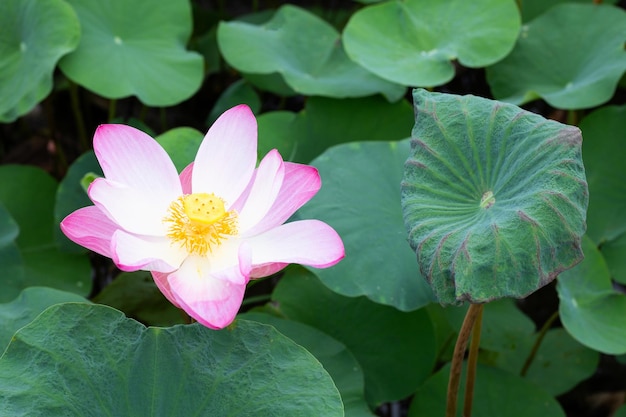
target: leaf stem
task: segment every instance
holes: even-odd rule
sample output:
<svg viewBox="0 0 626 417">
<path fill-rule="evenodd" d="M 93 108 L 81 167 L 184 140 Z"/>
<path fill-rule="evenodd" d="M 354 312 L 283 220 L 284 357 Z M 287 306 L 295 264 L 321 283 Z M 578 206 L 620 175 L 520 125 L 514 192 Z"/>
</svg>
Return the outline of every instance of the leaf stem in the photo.
<svg viewBox="0 0 626 417">
<path fill-rule="evenodd" d="M 448 387 L 447 396 L 446 417 L 455 417 L 456 413 L 458 393 L 463 361 L 468 342 L 475 322 L 479 314 L 482 310 L 482 304 L 470 304 L 469 308 L 466 314 L 456 342 L 453 354 Z"/>
<path fill-rule="evenodd" d="M 526 375 L 532 363 L 547 332 L 551 327 L 554 322 L 559 316 L 559 311 L 557 310 L 546 321 L 542 327 L 530 353 L 525 362 L 520 374 L 523 378 Z"/>
<path fill-rule="evenodd" d="M 470 417 L 472 409 L 474 389 L 474 385 L 476 377 L 476 373 L 482 324 L 483 304 L 479 304 L 478 307 L 479 308 L 472 332 L 470 347 L 468 358 L 468 364 L 467 368 L 463 415 L 465 417 Z"/>
</svg>

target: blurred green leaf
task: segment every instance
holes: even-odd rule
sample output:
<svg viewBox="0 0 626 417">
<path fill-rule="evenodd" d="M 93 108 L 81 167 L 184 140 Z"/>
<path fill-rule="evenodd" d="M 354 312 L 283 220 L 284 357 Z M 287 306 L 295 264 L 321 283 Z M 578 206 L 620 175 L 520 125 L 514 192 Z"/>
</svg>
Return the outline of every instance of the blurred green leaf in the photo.
<svg viewBox="0 0 626 417">
<path fill-rule="evenodd" d="M 0 296 L 0 302 L 5 302 L 11 300 L 19 295 L 20 291 L 27 286 L 24 282 L 24 273 L 23 260 L 18 246 L 14 243 L 10 243 L 0 247 L 0 280 L 3 290 Z"/>
<path fill-rule="evenodd" d="M 559 309 L 562 323 L 567 330 L 572 336 L 583 344 L 591 348 L 607 354 L 621 354 L 626 353 L 626 295 L 613 290 L 609 271 L 601 253 L 589 238 L 585 238 L 582 243 L 585 255 L 583 262 L 574 268 L 561 274 L 558 281 L 557 288 L 560 301 Z"/>
<path fill-rule="evenodd" d="M 80 303 L 66 303 L 50 307 L 32 322 L 17 332 L 0 360 L 0 415 L 54 416 L 58 414 L 128 416 L 225 416 L 343 416 L 343 408 L 339 394 L 329 375 L 312 355 L 270 326 L 239 319 L 235 326 L 217 332 L 197 324 L 164 328 L 153 327 L 147 328 L 110 307 Z"/>
<path fill-rule="evenodd" d="M 277 149 L 285 160 L 292 161 L 297 144 L 298 137 L 295 131 L 294 123 L 297 117 L 295 113 L 287 111 L 274 111 L 272 112 L 264 113 L 257 117 L 258 129 L 258 156 L 261 158 L 273 149 Z"/>
<path fill-rule="evenodd" d="M 218 29 L 218 45 L 226 61 L 240 72 L 255 74 L 265 74 L 280 73 L 289 87 L 302 94 L 342 98 L 347 97 L 358 97 L 381 93 L 393 102 L 404 95 L 403 87 L 381 79 L 351 61 L 345 54 L 339 33 L 328 23 L 304 9 L 291 5 L 283 5 L 270 20 L 262 24 L 253 24 L 241 21 L 220 22 Z"/>
<path fill-rule="evenodd" d="M 217 24 L 214 25 L 207 32 L 195 39 L 191 48 L 199 53 L 203 56 L 205 65 L 205 75 L 209 75 L 220 71 L 222 64 L 221 58 L 217 44 Z M 197 12 L 197 7 L 194 10 L 194 17 Z M 194 30 L 196 30 L 195 23 L 194 21 Z M 198 3 L 193 3 L 191 4 L 195 5 Z"/>
<path fill-rule="evenodd" d="M 319 97 L 312 97 L 308 98 L 303 111 L 299 113 L 294 125 L 293 137 L 297 142 L 295 161 L 308 163 L 331 146 L 348 142 L 361 141 L 396 141 L 409 137 L 413 122 L 413 110 L 411 105 L 404 100 L 391 104 L 379 96 L 342 100 Z"/>
<path fill-rule="evenodd" d="M 626 232 L 626 166 L 623 162 L 623 152 L 626 139 L 626 106 L 607 106 L 593 112 L 581 121 L 580 126 L 584 136 L 583 147 L 583 155 L 590 194 L 590 200 L 587 220 L 589 237 L 599 245 L 616 239 Z"/>
<path fill-rule="evenodd" d="M 289 97 L 297 94 L 285 81 L 283 77 L 278 73 L 264 74 L 242 73 L 242 77 L 247 81 L 262 91 L 267 91 L 279 96 Z"/>
<path fill-rule="evenodd" d="M 513 415 L 517 417 L 535 417 L 539 416 L 566 417 L 564 413 L 556 399 L 532 383 L 505 371 L 480 365 L 478 367 L 473 399 L 473 415 L 483 417 L 501 417 L 505 415 Z M 449 363 L 435 374 L 417 390 L 409 411 L 408 417 L 428 417 L 445 415 L 446 395 L 450 369 Z M 462 376 L 458 404 L 462 404 L 464 399 L 465 386 L 465 375 Z M 457 411 L 457 416 L 462 416 L 462 407 L 458 406 Z"/>
<path fill-rule="evenodd" d="M 93 204 L 89 198 L 83 182 L 86 175 L 94 175 L 104 176 L 93 151 L 88 151 L 76 159 L 69 168 L 64 178 L 60 182 L 56 191 L 54 210 L 54 221 L 57 225 L 68 215 L 77 209 L 88 206 Z M 60 228 L 55 227 L 55 240 L 60 250 L 70 253 L 85 253 L 87 249 L 78 245 L 71 241 L 61 232 Z"/>
<path fill-rule="evenodd" d="M 19 227 L 17 223 L 6 209 L 0 201 L 0 248 L 13 243 L 19 234 Z"/>
<path fill-rule="evenodd" d="M 55 230 L 59 227 L 53 216 L 57 185 L 54 179 L 41 169 L 30 166 L 12 165 L 0 166 L 0 201 L 19 226 L 19 233 L 14 245 L 9 245 L 1 249 L 0 259 L 6 258 L 9 262 L 0 262 L 0 278 L 4 291 L 0 292 L 0 303 L 12 300 L 26 286 L 47 286 L 76 293 L 83 296 L 89 294 L 91 287 L 91 267 L 87 256 L 60 252 L 55 242 Z"/>
<path fill-rule="evenodd" d="M 588 234 L 600 248 L 613 279 L 626 285 L 626 167 L 623 162 L 623 145 L 626 138 L 626 106 L 607 106 L 593 112 L 584 118 L 580 124 L 584 136 L 583 149 L 583 154 L 591 196 L 587 220 L 588 226 Z"/>
<path fill-rule="evenodd" d="M 481 67 L 494 63 L 508 54 L 513 47 L 520 28 L 520 16 L 514 0 L 432 0 L 428 1 L 414 0 L 394 0 L 363 8 L 352 16 L 343 33 L 346 51 L 351 58 L 380 77 L 402 85 L 430 87 L 446 83 L 454 77 L 455 71 L 452 61 L 457 60 L 463 65 L 469 67 Z"/>
<path fill-rule="evenodd" d="M 27 113 L 50 93 L 53 87 L 53 73 L 59 58 L 77 48 L 80 36 L 80 26 L 75 13 L 64 0 L 1 0 L 0 5 L 0 65 L 0 122 L 10 122 Z"/>
<path fill-rule="evenodd" d="M 444 304 L 457 304 L 464 301 L 480 303 L 504 297 L 523 298 L 551 281 L 561 272 L 572 267 L 583 259 L 579 241 L 584 233 L 588 194 L 581 152 L 582 137 L 579 129 L 550 120 L 512 105 L 478 97 L 436 93 L 416 89 L 414 93 L 416 117 L 411 154 L 405 165 L 401 192 L 403 213 L 409 241 L 416 254 L 421 272 L 429 281 L 438 300 Z"/>
<path fill-rule="evenodd" d="M 617 410 L 617 412 L 612 416 L 615 417 L 626 417 L 626 405 L 623 405 L 622 407 Z"/>
<path fill-rule="evenodd" d="M 521 6 L 522 21 L 526 22 L 531 20 L 546 12 L 549 9 L 559 4 L 566 3 L 589 3 L 589 0 L 552 0 L 548 1 L 544 0 L 523 0 L 520 2 Z M 607 4 L 615 4 L 619 0 L 603 0 L 602 3 Z"/>
<path fill-rule="evenodd" d="M 519 375 L 539 335 L 532 320 L 517 308 L 514 299 L 502 299 L 485 304 L 482 325 L 479 362 L 485 365 L 493 366 Z M 555 396 L 566 392 L 591 375 L 596 371 L 599 359 L 599 353 L 576 342 L 564 329 L 553 329 L 548 331 L 524 379 L 534 383 L 543 390 Z M 437 305 L 432 305 L 428 307 L 430 315 L 439 314 L 447 319 L 455 337 L 461 327 L 468 306 L 443 308 Z M 448 349 L 440 356 L 441 360 L 451 360 L 454 339 L 448 342 Z"/>
<path fill-rule="evenodd" d="M 402 399 L 415 390 L 430 374 L 434 366 L 436 351 L 436 346 L 433 327 L 425 310 L 418 310 L 408 313 L 401 312 L 391 307 L 371 302 L 366 297 L 350 298 L 338 295 L 322 285 L 314 275 L 301 268 L 291 268 L 275 288 L 272 299 L 280 312 L 286 317 L 314 327 L 342 342 L 358 360 L 364 371 L 366 399 L 370 405 L 376 406 L 384 402 Z"/>
<path fill-rule="evenodd" d="M 261 107 L 261 102 L 259 96 L 249 83 L 242 79 L 240 79 L 232 84 L 220 95 L 212 109 L 205 123 L 207 126 L 211 126 L 217 119 L 220 115 L 230 108 L 240 104 L 247 104 L 251 109 L 254 114 L 258 113 Z"/>
<path fill-rule="evenodd" d="M 360 366 L 354 357 L 347 349 L 345 345 L 324 333 L 310 326 L 297 322 L 283 319 L 267 314 L 253 312 L 244 314 L 237 317 L 248 320 L 252 320 L 271 325 L 283 334 L 305 348 L 319 360 L 332 377 L 342 397 L 346 417 L 370 417 L 374 416 L 364 399 L 364 384 L 363 373 Z"/>
<path fill-rule="evenodd" d="M 200 87 L 204 74 L 202 55 L 185 49 L 192 30 L 191 8 L 188 0 L 112 0 L 104 2 L 97 0 L 66 0 L 74 9 L 81 23 L 82 37 L 76 50 L 62 59 L 59 65 L 64 74 L 73 81 L 104 97 L 114 99 L 135 95 L 147 106 L 169 106 L 177 104 L 193 95 Z"/>
<path fill-rule="evenodd" d="M 188 165 L 194 161 L 197 151 L 204 137 L 203 133 L 195 129 L 187 127 L 178 127 L 170 130 L 154 138 L 166 151 L 174 163 L 179 173 Z"/>
<path fill-rule="evenodd" d="M 519 105 L 540 98 L 544 99 L 553 107 L 564 109 L 590 108 L 605 103 L 613 96 L 618 82 L 626 69 L 626 53 L 624 49 L 626 22 L 626 11 L 612 6 L 592 4 L 563 4 L 553 7 L 523 27 L 515 48 L 505 59 L 487 69 L 487 79 L 496 98 Z"/>
<path fill-rule="evenodd" d="M 527 340 L 531 340 L 535 330 L 535 326 L 531 319 L 521 312 L 516 306 L 514 300 L 510 299 L 502 299 L 485 304 L 484 309 L 480 345 L 482 349 L 494 352 L 498 352 L 517 351 L 522 343 Z M 448 307 L 442 308 L 444 316 L 448 319 L 452 327 L 458 332 L 462 325 L 468 306 L 464 305 L 463 307 Z"/>
<path fill-rule="evenodd" d="M 553 396 L 557 396 L 570 390 L 582 381 L 590 377 L 596 372 L 600 357 L 599 353 L 582 345 L 570 336 L 565 329 L 559 328 L 547 332 L 531 365 L 525 378 Z M 519 338 L 517 348 L 500 352 L 494 364 L 500 368 L 519 375 L 530 352 L 534 342 L 534 337 Z"/>
<path fill-rule="evenodd" d="M 419 272 L 415 257 L 406 241 L 406 230 L 403 223 L 400 202 L 400 183 L 402 175 L 402 167 L 409 153 L 409 141 L 396 142 L 358 142 L 340 145 L 329 149 L 311 163 L 320 171 L 323 185 L 317 195 L 297 212 L 304 218 L 316 218 L 328 223 L 339 233 L 344 243 L 346 256 L 341 262 L 331 268 L 314 271 L 326 286 L 339 294 L 352 297 L 363 295 L 375 302 L 392 306 L 403 311 L 411 311 L 424 306 L 434 300 L 431 289 Z"/>
<path fill-rule="evenodd" d="M 123 272 L 93 298 L 94 302 L 107 305 L 124 312 L 126 316 L 137 320 L 147 325 L 156 326 L 168 326 L 185 323 L 186 314 L 171 304 L 163 295 L 154 282 L 150 273 L 145 271 Z"/>
</svg>

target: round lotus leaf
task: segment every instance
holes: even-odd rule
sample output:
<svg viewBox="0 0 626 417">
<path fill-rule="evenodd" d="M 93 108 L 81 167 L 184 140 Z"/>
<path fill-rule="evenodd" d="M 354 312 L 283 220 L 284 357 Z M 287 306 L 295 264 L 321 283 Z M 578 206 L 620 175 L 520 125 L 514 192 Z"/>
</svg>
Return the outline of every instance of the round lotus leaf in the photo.
<svg viewBox="0 0 626 417">
<path fill-rule="evenodd" d="M 403 311 L 417 310 L 435 300 L 426 281 L 421 277 L 412 252 L 406 243 L 406 236 L 400 204 L 400 183 L 403 175 L 402 166 L 409 154 L 408 140 L 397 142 L 353 142 L 331 147 L 312 162 L 321 175 L 323 186 L 313 199 L 299 210 L 301 217 L 319 219 L 331 225 L 341 235 L 345 248 L 346 258 L 331 268 L 315 270 L 316 274 L 325 285 L 336 293 L 351 297 L 364 295 L 374 302 L 391 306 Z"/>
<path fill-rule="evenodd" d="M 520 27 L 520 16 L 514 0 L 409 0 L 403 1 L 395 0 L 367 7 L 355 13 L 347 24 L 343 34 L 346 51 L 351 58 L 372 72 L 383 78 L 403 85 L 418 86 L 432 86 L 444 84 L 454 77 L 455 71 L 452 61 L 457 59 L 462 64 L 468 67 L 480 67 L 492 64 L 507 55 L 514 46 Z"/>
<path fill-rule="evenodd" d="M 87 256 L 60 252 L 55 243 L 55 230 L 58 226 L 53 217 L 57 183 L 51 176 L 40 168 L 22 165 L 0 165 L 0 203 L 18 226 L 19 234 L 13 243 L 0 247 L 0 302 L 10 301 L 23 289 L 29 286 L 46 286 L 72 292 L 85 296 L 91 291 L 91 266 Z"/>
<path fill-rule="evenodd" d="M 524 297 L 551 281 L 561 272 L 582 261 L 581 238 L 585 230 L 585 219 L 588 202 L 588 191 L 581 155 L 581 134 L 579 129 L 546 119 L 512 105 L 472 96 L 460 96 L 415 90 L 416 121 L 412 136 L 412 150 L 405 167 L 401 193 L 404 221 L 409 234 L 409 242 L 416 254 L 420 270 L 430 283 L 441 304 L 455 304 L 464 301 L 479 303 L 503 297 Z"/>
<path fill-rule="evenodd" d="M 288 269 L 276 287 L 272 295 L 272 304 L 277 312 L 282 317 L 309 325 L 342 342 L 355 357 L 363 369 L 365 384 L 365 397 L 370 406 L 377 407 L 382 403 L 399 400 L 411 395 L 432 372 L 436 362 L 436 343 L 433 325 L 425 309 L 404 312 L 392 307 L 373 302 L 364 297 L 345 297 L 330 290 L 318 280 L 316 276 L 300 267 Z"/>
<path fill-rule="evenodd" d="M 168 106 L 176 104 L 192 96 L 200 87 L 204 73 L 202 55 L 185 49 L 192 30 L 191 8 L 188 0 L 111 0 L 107 1 L 93 0 L 67 0 L 76 11 L 82 28 L 82 37 L 76 50 L 62 59 L 59 65 L 64 74 L 73 81 L 104 97 L 114 99 L 135 95 L 145 104 L 151 106 Z"/>
<path fill-rule="evenodd" d="M 626 52 L 623 45 L 626 40 L 626 11 L 609 5 L 597 5 L 590 4 L 561 4 L 550 9 L 523 27 L 515 48 L 505 59 L 487 69 L 487 79 L 496 98 L 516 104 L 522 104 L 541 97 L 555 108 L 576 109 L 598 106 L 611 98 L 621 77 L 626 69 Z"/>
<path fill-rule="evenodd" d="M 583 151 L 584 159 L 591 197 L 588 215 L 588 235 L 597 245 L 603 245 L 602 251 L 605 244 L 616 240 L 626 233 L 626 164 L 624 164 L 624 145 L 626 141 L 626 105 L 620 106 L 605 106 L 591 113 L 581 121 L 580 127 L 584 134 Z"/>
<path fill-rule="evenodd" d="M 248 312 L 238 317 L 248 320 L 256 321 L 273 326 L 280 332 L 313 354 L 325 368 L 333 379 L 342 397 L 346 417 L 371 417 L 375 416 L 369 408 L 364 398 L 364 381 L 363 372 L 358 362 L 344 344 L 323 332 L 311 326 L 299 322 L 277 317 L 271 314 L 256 312 Z"/>
<path fill-rule="evenodd" d="M 20 116 L 28 112 L 51 92 L 53 84 L 52 76 L 57 62 L 61 57 L 71 51 L 78 45 L 80 34 L 80 26 L 75 13 L 64 0 L 1 0 L 0 8 L 0 122 L 11 122 Z"/>
<path fill-rule="evenodd" d="M 582 242 L 586 257 L 578 266 L 562 274 L 558 279 L 557 288 L 560 301 L 559 306 L 560 317 L 564 327 L 573 337 L 586 346 L 606 354 L 617 355 L 626 353 L 626 295 L 614 289 L 609 269 L 602 254 L 591 240 L 586 237 Z"/>
<path fill-rule="evenodd" d="M 260 74 L 280 73 L 287 84 L 297 92 L 307 95 L 318 95 L 341 98 L 348 97 L 358 97 L 381 93 L 391 99 L 398 100 L 404 94 L 405 88 L 380 78 L 351 61 L 346 55 L 343 48 L 340 35 L 334 27 L 310 12 L 292 5 L 283 5 L 269 21 L 259 25 L 241 21 L 221 22 L 218 28 L 218 45 L 226 61 L 237 70 L 247 73 Z"/>
<path fill-rule="evenodd" d="M 330 376 L 310 353 L 268 325 L 242 320 L 227 329 L 215 331 L 198 324 L 177 326 L 166 328 L 146 327 L 110 307 L 80 303 L 64 303 L 50 307 L 29 324 L 16 333 L 0 360 L 0 415 L 42 417 L 67 415 L 78 416 L 269 416 L 335 417 L 344 416 L 341 398 Z"/>
</svg>

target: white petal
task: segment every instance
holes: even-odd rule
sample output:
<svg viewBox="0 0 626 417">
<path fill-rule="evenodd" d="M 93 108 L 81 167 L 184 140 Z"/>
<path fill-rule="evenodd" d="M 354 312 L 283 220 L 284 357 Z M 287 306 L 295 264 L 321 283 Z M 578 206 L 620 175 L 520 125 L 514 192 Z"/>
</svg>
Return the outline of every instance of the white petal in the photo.
<svg viewBox="0 0 626 417">
<path fill-rule="evenodd" d="M 273 205 L 280 190 L 284 179 L 285 170 L 282 158 L 277 150 L 271 150 L 260 163 L 255 175 L 253 184 L 248 197 L 238 217 L 238 226 L 241 234 L 257 224 L 267 213 Z"/>
<path fill-rule="evenodd" d="M 261 266 L 272 263 L 297 263 L 322 268 L 334 265 L 344 257 L 344 246 L 338 234 L 327 224 L 317 220 L 304 220 L 284 224 L 259 235 L 245 240 L 252 248 L 252 259 L 253 267 Z"/>
<path fill-rule="evenodd" d="M 192 175 L 192 188 L 194 193 L 213 193 L 226 201 L 229 207 L 235 202 L 248 185 L 256 164 L 257 140 L 257 125 L 256 120 L 250 109 L 244 105 L 239 105 L 227 111 L 217 119 L 206 135 L 198 151 L 194 164 Z"/>
<path fill-rule="evenodd" d="M 118 267 L 125 271 L 129 271 L 144 270 L 168 273 L 178 269 L 188 254 L 184 249 L 172 244 L 168 238 L 164 237 L 163 238 L 144 236 L 137 236 L 118 230 L 113 235 L 111 246 L 113 256 L 113 260 Z"/>
<path fill-rule="evenodd" d="M 152 194 L 155 200 L 172 200 L 182 193 L 176 168 L 165 150 L 151 137 L 138 129 L 123 125 L 100 125 L 96 131 L 94 138 L 94 150 L 106 178 L 139 191 L 143 190 Z"/>
<path fill-rule="evenodd" d="M 91 183 L 88 192 L 91 199 L 99 209 L 106 213 L 108 217 L 118 224 L 123 229 L 131 233 L 154 236 L 165 236 L 167 228 L 163 220 L 167 215 L 169 207 L 173 199 L 168 201 L 157 198 L 148 190 L 139 191 L 101 177 Z"/>
</svg>

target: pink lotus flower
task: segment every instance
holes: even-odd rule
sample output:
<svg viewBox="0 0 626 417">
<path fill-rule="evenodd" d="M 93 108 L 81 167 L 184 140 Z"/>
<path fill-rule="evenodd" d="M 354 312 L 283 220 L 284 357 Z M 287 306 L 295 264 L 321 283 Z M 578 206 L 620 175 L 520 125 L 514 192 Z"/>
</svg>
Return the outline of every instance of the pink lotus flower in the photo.
<svg viewBox="0 0 626 417">
<path fill-rule="evenodd" d="M 179 176 L 170 158 L 157 142 L 141 131 L 125 125 L 100 125 L 94 135 L 94 149 L 105 177 L 94 180 L 87 192 L 95 205 L 79 209 L 68 216 L 61 222 L 61 229 L 73 241 L 113 260 L 120 269 L 126 271 L 146 270 L 151 272 L 158 287 L 169 300 L 199 322 L 211 328 L 223 328 L 232 322 L 242 302 L 246 285 L 251 278 L 259 278 L 275 273 L 291 262 L 322 268 L 334 265 L 344 257 L 342 240 L 331 227 L 319 220 L 302 220 L 283 224 L 294 212 L 315 195 L 322 185 L 317 170 L 309 166 L 285 162 L 276 150 L 269 152 L 255 169 L 257 154 L 257 124 L 248 106 L 240 105 L 225 112 L 208 131 L 193 162 Z"/>
</svg>

